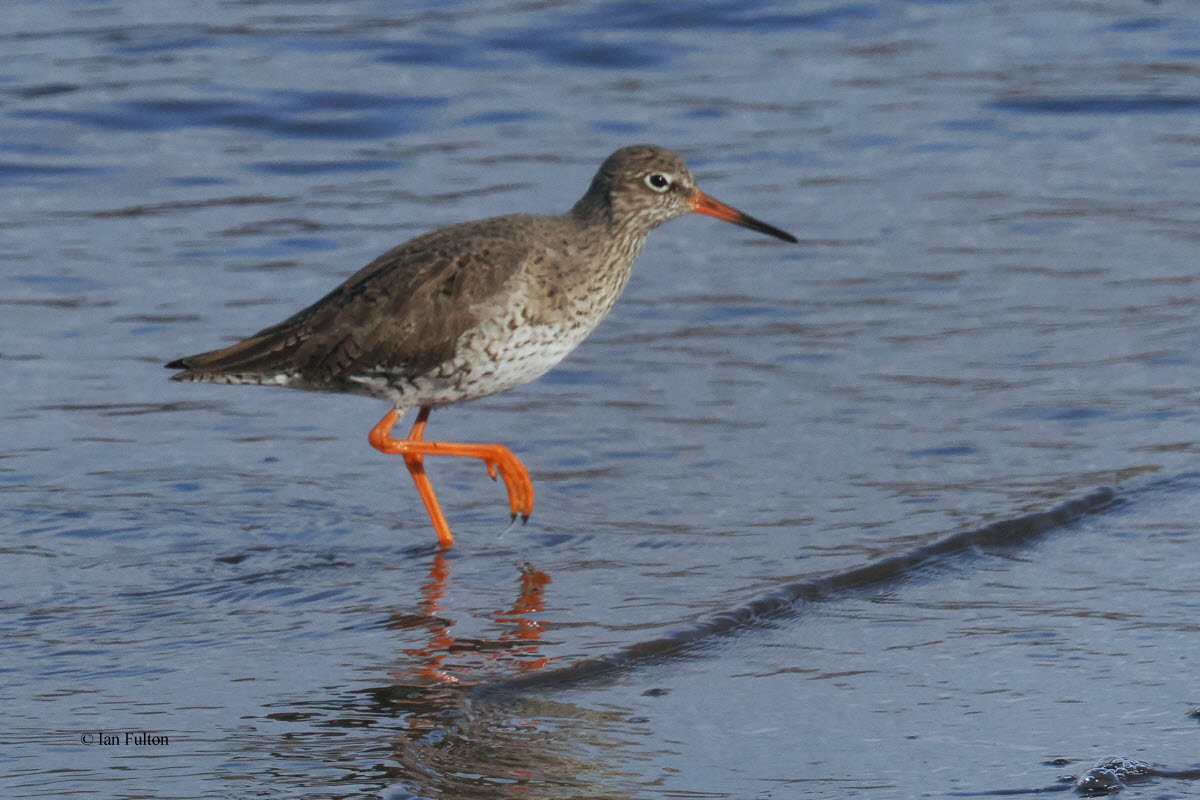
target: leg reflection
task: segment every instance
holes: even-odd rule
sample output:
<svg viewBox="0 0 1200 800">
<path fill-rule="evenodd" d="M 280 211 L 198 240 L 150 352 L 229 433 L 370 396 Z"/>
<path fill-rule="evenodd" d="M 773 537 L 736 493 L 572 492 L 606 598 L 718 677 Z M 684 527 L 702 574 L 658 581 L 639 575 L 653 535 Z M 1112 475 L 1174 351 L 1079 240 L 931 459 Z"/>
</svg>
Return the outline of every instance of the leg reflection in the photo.
<svg viewBox="0 0 1200 800">
<path fill-rule="evenodd" d="M 386 626 L 393 630 L 427 630 L 425 637 L 419 644 L 402 649 L 409 662 L 391 675 L 404 683 L 410 683 L 414 677 L 421 683 L 473 685 L 495 676 L 497 670 L 526 673 L 544 668 L 550 660 L 538 651 L 544 624 L 537 616 L 545 610 L 544 587 L 551 582 L 550 577 L 526 563 L 521 569 L 518 594 L 511 608 L 488 615 L 498 630 L 483 636 L 455 636 L 452 632 L 456 622 L 444 614 L 444 599 L 451 580 L 451 573 L 446 551 L 440 550 L 433 556 L 427 581 L 420 588 L 421 597 L 416 614 L 392 614 Z"/>
<path fill-rule="evenodd" d="M 597 711 L 558 703 L 525 710 L 517 705 L 498 706 L 469 700 L 471 687 L 505 676 L 532 673 L 547 666 L 550 659 L 541 654 L 546 588 L 551 578 L 528 564 L 521 568 L 512 605 L 498 611 L 475 610 L 456 619 L 447 616 L 446 608 L 457 606 L 457 595 L 451 592 L 451 564 L 444 550 L 434 555 L 415 610 L 388 618 L 388 627 L 405 640 L 399 666 L 389 673 L 387 685 L 370 692 L 395 735 L 388 773 L 412 795 L 411 785 L 420 787 L 419 796 L 457 800 L 561 800 L 565 797 L 615 797 L 596 786 L 606 769 L 590 755 L 613 750 L 622 744 L 605 732 L 606 726 L 624 727 L 627 712 Z"/>
</svg>

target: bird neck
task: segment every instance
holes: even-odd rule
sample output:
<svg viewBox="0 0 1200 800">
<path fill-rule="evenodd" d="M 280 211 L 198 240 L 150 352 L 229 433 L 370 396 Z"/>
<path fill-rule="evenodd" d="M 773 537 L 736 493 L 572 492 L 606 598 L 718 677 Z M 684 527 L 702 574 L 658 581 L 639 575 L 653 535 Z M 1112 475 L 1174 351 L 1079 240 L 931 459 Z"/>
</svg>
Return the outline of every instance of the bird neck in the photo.
<svg viewBox="0 0 1200 800">
<path fill-rule="evenodd" d="M 594 182 L 588 192 L 573 206 L 568 215 L 574 219 L 581 227 L 603 226 L 607 228 L 612 228 L 611 200 L 608 191 Z"/>
<path fill-rule="evenodd" d="M 645 217 L 633 209 L 623 208 L 604 187 L 593 184 L 591 188 L 573 207 L 567 216 L 583 229 L 594 231 L 606 247 L 630 260 L 636 257 L 653 226 L 645 224 Z"/>
</svg>

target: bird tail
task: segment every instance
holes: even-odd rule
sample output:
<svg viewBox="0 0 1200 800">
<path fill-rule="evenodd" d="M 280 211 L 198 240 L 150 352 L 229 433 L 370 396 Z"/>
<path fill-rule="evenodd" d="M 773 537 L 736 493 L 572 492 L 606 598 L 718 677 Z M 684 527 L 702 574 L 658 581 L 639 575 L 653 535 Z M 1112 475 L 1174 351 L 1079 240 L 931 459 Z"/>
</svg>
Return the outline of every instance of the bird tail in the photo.
<svg viewBox="0 0 1200 800">
<path fill-rule="evenodd" d="M 242 383 L 262 384 L 283 382 L 288 372 L 280 367 L 281 362 L 286 360 L 287 347 L 278 337 L 260 334 L 224 348 L 177 359 L 166 364 L 166 368 L 182 370 L 171 376 L 171 380 L 189 382 Z"/>
</svg>

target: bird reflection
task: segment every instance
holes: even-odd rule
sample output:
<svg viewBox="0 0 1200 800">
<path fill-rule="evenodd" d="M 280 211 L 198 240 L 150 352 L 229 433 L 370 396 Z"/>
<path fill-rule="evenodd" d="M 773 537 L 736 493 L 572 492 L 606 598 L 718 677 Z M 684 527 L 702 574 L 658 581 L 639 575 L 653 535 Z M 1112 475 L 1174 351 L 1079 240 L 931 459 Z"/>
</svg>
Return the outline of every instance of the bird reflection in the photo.
<svg viewBox="0 0 1200 800">
<path fill-rule="evenodd" d="M 450 580 L 450 567 L 444 550 L 440 550 L 433 556 L 427 580 L 420 588 L 421 599 L 415 614 L 392 614 L 386 626 L 392 630 L 427 629 L 427 639 L 418 646 L 405 648 L 403 652 L 409 659 L 403 670 L 392 674 L 404 682 L 414 677 L 439 684 L 476 684 L 498 667 L 525 673 L 545 667 L 549 660 L 537 651 L 544 625 L 536 616 L 545 610 L 544 587 L 552 582 L 550 577 L 527 563 L 521 567 L 518 595 L 510 609 L 493 612 L 490 617 L 501 629 L 494 638 L 457 637 L 451 634 L 456 621 L 444 615 L 443 603 Z"/>
<path fill-rule="evenodd" d="M 382 716 L 389 716 L 396 731 L 388 769 L 391 778 L 413 788 L 420 787 L 420 795 L 455 800 L 510 800 L 516 796 L 530 800 L 561 800 L 567 796 L 625 799 L 627 794 L 607 794 L 600 788 L 607 770 L 579 753 L 620 752 L 632 743 L 613 738 L 610 728 L 624 729 L 623 712 L 589 710 L 543 700 L 527 706 L 521 703 L 499 705 L 468 700 L 470 688 L 500 675 L 531 674 L 551 663 L 539 650 L 544 629 L 545 591 L 551 577 L 527 564 L 522 567 L 511 607 L 486 614 L 487 636 L 455 636 L 456 621 L 446 614 L 446 594 L 451 585 L 450 564 L 444 549 L 434 556 L 415 612 L 391 614 L 386 627 L 407 635 L 401 666 L 389 673 L 390 685 L 370 692 Z"/>
<path fill-rule="evenodd" d="M 511 674 L 535 675 L 553 661 L 541 653 L 546 625 L 541 619 L 550 577 L 528 564 L 517 569 L 513 602 L 499 610 L 452 617 L 452 562 L 445 551 L 434 554 L 414 607 L 388 616 L 381 625 L 399 641 L 395 663 L 371 685 L 350 688 L 334 697 L 306 696 L 270 713 L 272 721 L 297 725 L 296 736 L 286 737 L 292 755 L 312 757 L 313 748 L 330 763 L 358 763 L 365 747 L 384 746 L 388 754 L 374 763 L 372 780 L 388 798 L 459 800 L 553 800 L 628 800 L 632 796 L 620 788 L 630 773 L 612 767 L 632 751 L 639 760 L 642 735 L 630 735 L 629 709 L 595 709 L 545 698 L 525 697 L 496 702 L 471 696 L 472 687 Z"/>
<path fill-rule="evenodd" d="M 545 589 L 551 577 L 527 564 L 520 568 L 513 605 L 486 615 L 498 632 L 484 637 L 454 635 L 455 620 L 447 616 L 445 596 L 451 583 L 450 565 L 444 549 L 434 555 L 415 613 L 393 613 L 386 625 L 391 631 L 422 632 L 419 644 L 403 647 L 404 665 L 390 673 L 391 686 L 371 692 L 377 703 L 390 709 L 401 730 L 395 738 L 390 771 L 395 779 L 416 782 L 440 797 L 479 800 L 513 797 L 514 788 L 537 800 L 556 798 L 576 782 L 587 787 L 587 797 L 599 797 L 592 782 L 603 773 L 594 763 L 560 752 L 570 739 L 610 747 L 598 729 L 620 717 L 569 709 L 549 727 L 544 718 L 546 707 L 529 716 L 516 707 L 475 706 L 466 699 L 471 687 L 500 675 L 528 673 L 544 668 L 550 660 L 539 652 L 544 624 L 538 617 L 545 607 Z M 577 712 L 587 718 L 577 732 L 567 738 Z"/>
</svg>

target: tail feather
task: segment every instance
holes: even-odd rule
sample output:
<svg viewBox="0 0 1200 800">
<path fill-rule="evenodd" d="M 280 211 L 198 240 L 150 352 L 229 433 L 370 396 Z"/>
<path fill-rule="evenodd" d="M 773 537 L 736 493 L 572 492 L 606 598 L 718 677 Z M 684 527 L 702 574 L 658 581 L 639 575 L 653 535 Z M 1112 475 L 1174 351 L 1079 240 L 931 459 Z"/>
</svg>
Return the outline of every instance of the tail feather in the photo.
<svg viewBox="0 0 1200 800">
<path fill-rule="evenodd" d="M 166 368 L 183 370 L 170 377 L 173 381 L 259 382 L 263 379 L 275 379 L 287 359 L 288 345 L 276 337 L 258 335 L 224 348 L 178 359 L 166 364 Z"/>
</svg>

